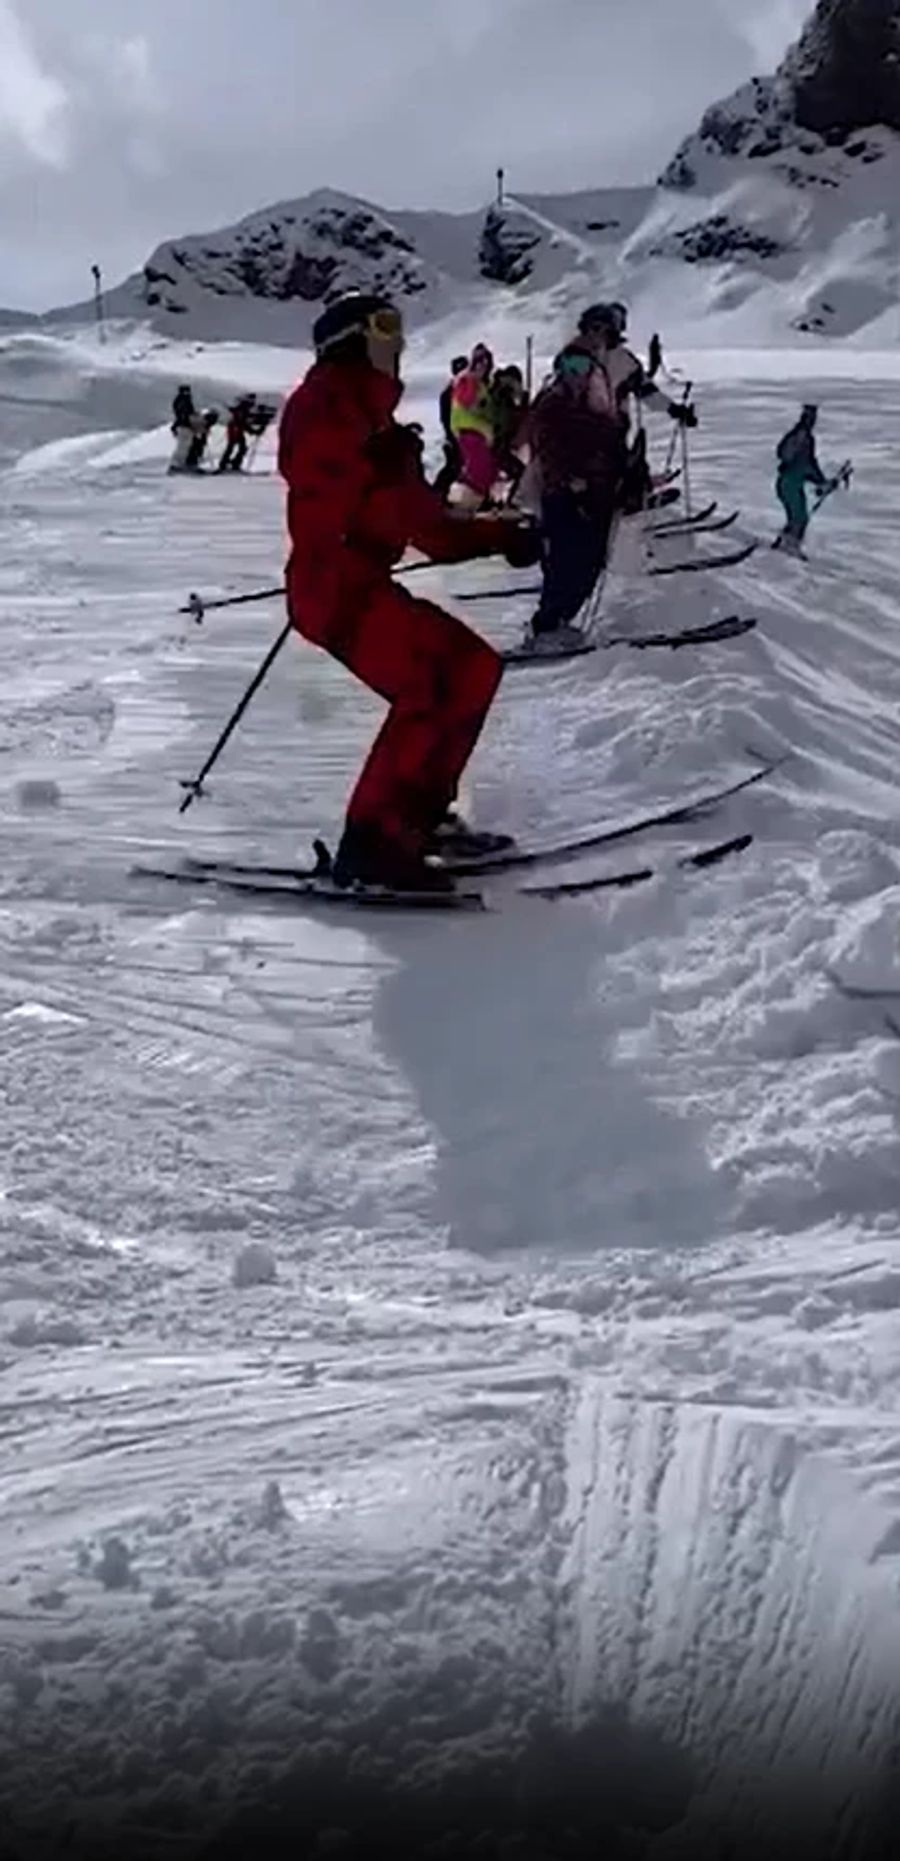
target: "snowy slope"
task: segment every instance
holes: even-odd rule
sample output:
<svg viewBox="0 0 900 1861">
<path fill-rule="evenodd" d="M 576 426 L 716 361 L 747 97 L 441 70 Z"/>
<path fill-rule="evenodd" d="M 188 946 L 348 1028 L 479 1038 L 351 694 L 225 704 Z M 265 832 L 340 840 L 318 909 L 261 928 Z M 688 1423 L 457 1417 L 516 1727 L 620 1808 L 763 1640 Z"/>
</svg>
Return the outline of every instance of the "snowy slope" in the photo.
<svg viewBox="0 0 900 1861">
<path fill-rule="evenodd" d="M 171 403 L 177 382 L 190 380 L 198 403 L 223 410 L 235 391 L 248 388 L 278 400 L 291 385 L 303 365 L 303 353 L 235 344 L 174 343 L 159 336 L 148 326 L 118 326 L 107 342 L 101 342 L 93 325 L 51 335 L 44 329 L 0 333 L 0 464 L 10 465 L 27 454 L 62 443 L 80 448 L 83 462 L 131 436 L 144 455 L 159 460 L 171 450 Z"/>
<path fill-rule="evenodd" d="M 276 607 L 210 616 L 202 631 L 175 612 L 188 590 L 265 586 L 282 561 L 282 498 L 271 476 L 183 483 L 161 475 L 150 439 L 128 434 L 131 385 L 165 392 L 187 361 L 271 388 L 286 352 L 176 350 L 136 330 L 102 372 L 104 436 L 34 446 L 2 480 L 4 547 L 0 561 L 0 1045 L 5 1106 L 0 1221 L 0 1348 L 5 1386 L 0 1574 L 0 1804 L 10 1853 L 192 1858 L 215 1831 L 214 1855 L 294 1854 L 304 1815 L 331 1824 L 312 1854 L 410 1853 L 387 1818 L 405 1789 L 425 1821 L 418 1856 L 559 1857 L 597 1856 L 597 1827 L 626 1826 L 629 1856 L 720 1858 L 736 1819 L 773 1858 L 790 1809 L 800 1813 L 816 1854 L 839 1826 L 850 1841 L 881 1783 L 897 1705 L 900 1446 L 898 1437 L 900 841 L 897 813 L 897 458 L 883 431 L 900 413 L 900 382 L 845 348 L 772 362 L 707 354 L 695 493 L 741 503 L 747 529 L 771 528 L 771 444 L 807 390 L 823 402 L 823 456 L 856 456 L 856 486 L 817 520 L 809 570 L 762 553 L 733 579 L 616 587 L 609 619 L 617 632 L 752 611 L 761 623 L 745 640 L 674 654 L 611 650 L 575 667 L 508 675 L 471 773 L 475 812 L 522 836 L 623 819 L 787 754 L 780 770 L 717 813 L 598 856 L 591 872 L 663 862 L 654 885 L 555 907 L 497 888 L 498 915 L 468 922 L 335 918 L 130 877 L 134 861 L 198 851 L 293 859 L 321 829 L 334 838 L 350 778 L 382 709 L 319 653 L 292 644 L 246 717 L 201 805 L 179 818 L 179 779 L 196 770 L 282 620 Z M 742 859 L 690 879 L 670 870 L 676 853 L 743 830 L 756 837 Z M 419 585 L 442 599 L 511 579 L 490 565 L 424 573 Z M 499 641 L 515 640 L 529 600 L 457 608 Z M 98 391 L 98 347 L 76 335 L 55 347 L 86 397 Z M 410 405 L 425 405 L 445 356 L 418 337 Z"/>
</svg>

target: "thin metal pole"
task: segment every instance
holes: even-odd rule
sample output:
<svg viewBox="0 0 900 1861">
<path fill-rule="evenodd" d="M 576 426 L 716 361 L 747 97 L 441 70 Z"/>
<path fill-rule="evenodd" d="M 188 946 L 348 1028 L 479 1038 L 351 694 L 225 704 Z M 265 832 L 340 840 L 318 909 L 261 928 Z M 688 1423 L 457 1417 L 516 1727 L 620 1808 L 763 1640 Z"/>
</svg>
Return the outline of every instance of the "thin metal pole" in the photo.
<svg viewBox="0 0 900 1861">
<path fill-rule="evenodd" d="M 203 795 L 203 782 L 212 769 L 256 692 L 262 683 L 293 629 L 293 622 L 288 620 L 261 664 L 203 766 L 197 777 L 192 780 L 183 781 L 181 785 L 186 791 L 178 812 L 184 814 L 194 801 Z"/>
<path fill-rule="evenodd" d="M 95 312 L 100 342 L 105 344 L 106 338 L 104 304 L 102 290 L 102 276 L 100 267 L 95 263 L 91 268 L 94 284 Z"/>
</svg>

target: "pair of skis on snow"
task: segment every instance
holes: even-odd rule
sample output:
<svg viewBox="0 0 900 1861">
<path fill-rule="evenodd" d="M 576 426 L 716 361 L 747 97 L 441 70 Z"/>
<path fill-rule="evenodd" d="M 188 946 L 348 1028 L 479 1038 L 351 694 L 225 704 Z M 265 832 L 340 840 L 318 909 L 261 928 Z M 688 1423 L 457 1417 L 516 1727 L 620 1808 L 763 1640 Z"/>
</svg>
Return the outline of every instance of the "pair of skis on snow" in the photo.
<svg viewBox="0 0 900 1861">
<path fill-rule="evenodd" d="M 171 867 L 136 867 L 135 874 L 191 886 L 209 885 L 256 896 L 356 908 L 428 911 L 484 911 L 492 908 L 480 890 L 461 889 L 450 892 L 396 892 L 386 888 L 337 886 L 330 874 L 330 856 L 319 842 L 314 866 L 307 868 L 254 865 L 224 860 L 188 859 Z M 571 862 L 652 829 L 699 820 L 735 796 L 762 782 L 779 765 L 770 762 L 731 784 L 626 822 L 604 826 L 588 833 L 528 848 L 506 842 L 489 852 L 472 857 L 446 858 L 444 868 L 458 878 L 492 877 Z M 515 887 L 516 895 L 551 900 L 581 896 L 607 889 L 624 890 L 659 876 L 659 867 L 647 865 L 622 871 Z M 752 845 L 752 834 L 743 834 L 677 859 L 674 870 L 705 870 Z"/>
</svg>

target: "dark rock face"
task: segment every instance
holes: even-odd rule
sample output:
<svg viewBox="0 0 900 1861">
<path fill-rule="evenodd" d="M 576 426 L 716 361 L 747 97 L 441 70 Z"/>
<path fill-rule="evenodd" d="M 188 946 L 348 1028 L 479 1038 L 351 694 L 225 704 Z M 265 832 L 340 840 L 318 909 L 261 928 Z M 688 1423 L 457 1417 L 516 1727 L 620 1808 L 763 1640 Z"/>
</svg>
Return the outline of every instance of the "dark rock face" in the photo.
<svg viewBox="0 0 900 1861">
<path fill-rule="evenodd" d="M 796 123 L 834 141 L 843 140 L 851 131 L 878 123 L 900 131 L 900 0 L 820 0 L 796 47 L 787 56 L 779 74 L 793 89 Z"/>
<path fill-rule="evenodd" d="M 515 286 L 526 281 L 532 272 L 533 264 L 530 254 L 540 243 L 539 236 L 512 225 L 498 207 L 490 207 L 485 218 L 479 248 L 479 268 L 483 277 L 489 281 L 508 286 Z"/>
<path fill-rule="evenodd" d="M 364 207 L 334 205 L 298 217 L 295 213 L 255 216 L 217 239 L 165 243 L 144 268 L 145 303 L 178 314 L 187 310 L 179 291 L 188 283 L 219 298 L 247 296 L 278 303 L 316 302 L 358 284 L 402 298 L 415 297 L 428 287 L 414 246 L 390 222 Z"/>
<path fill-rule="evenodd" d="M 789 87 L 779 78 L 755 78 L 728 99 L 714 105 L 705 112 L 697 132 L 683 143 L 660 179 L 661 185 L 684 191 L 696 186 L 696 157 L 702 153 L 731 157 L 760 158 L 779 153 L 789 145 L 796 145 L 797 130 L 793 118 L 793 98 Z"/>
<path fill-rule="evenodd" d="M 674 234 L 651 249 L 650 256 L 677 256 L 690 263 L 722 261 L 749 254 L 762 259 L 770 259 L 779 256 L 783 249 L 775 240 L 733 221 L 724 214 L 717 214 Z"/>
<path fill-rule="evenodd" d="M 881 156 L 857 132 L 880 125 L 900 132 L 900 0 L 820 0 L 805 29 L 773 78 L 755 78 L 731 97 L 707 109 L 697 133 L 683 144 L 660 179 L 663 186 L 684 191 L 696 185 L 696 157 L 701 153 L 755 159 L 787 153 L 813 156 L 824 146 L 838 146 L 863 161 L 876 162 Z"/>
</svg>

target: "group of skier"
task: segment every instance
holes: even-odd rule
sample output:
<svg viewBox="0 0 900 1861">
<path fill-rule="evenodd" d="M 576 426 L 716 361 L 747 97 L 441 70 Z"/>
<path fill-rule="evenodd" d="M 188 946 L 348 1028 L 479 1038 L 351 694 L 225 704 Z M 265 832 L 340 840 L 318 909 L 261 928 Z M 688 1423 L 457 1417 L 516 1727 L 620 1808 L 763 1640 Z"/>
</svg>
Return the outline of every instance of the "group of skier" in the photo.
<svg viewBox="0 0 900 1861">
<path fill-rule="evenodd" d="M 433 486 L 425 480 L 422 428 L 398 423 L 404 333 L 400 311 L 381 294 L 351 293 L 326 307 L 314 325 L 315 362 L 284 406 L 277 463 L 288 490 L 287 612 L 298 632 L 342 663 L 389 706 L 351 797 L 330 878 L 339 887 L 376 887 L 394 893 L 448 893 L 454 885 L 440 853 L 470 858 L 496 847 L 497 836 L 473 833 L 455 809 L 458 785 L 500 682 L 503 662 L 495 649 L 458 619 L 395 580 L 393 572 L 411 546 L 433 562 L 458 562 L 499 553 L 516 567 L 543 566 L 543 591 L 532 624 L 533 648 L 563 641 L 605 566 L 613 522 L 656 501 L 647 465 L 641 410 L 654 408 L 685 428 L 698 424 L 689 400 L 672 401 L 654 384 L 661 353 L 655 338 L 647 368 L 626 346 L 627 314 L 619 303 L 589 306 L 530 407 L 519 370 L 503 370 L 514 414 L 500 443 L 493 358 L 483 344 L 457 362 L 440 407 L 448 456 Z M 831 488 L 814 455 L 815 408 L 809 406 L 779 447 L 778 493 L 788 517 L 782 546 L 799 550 L 808 520 L 805 487 Z M 515 503 L 491 500 L 505 448 L 519 466 Z M 458 473 L 471 495 L 454 503 L 447 496 Z"/>
<path fill-rule="evenodd" d="M 172 408 L 172 429 L 175 445 L 169 468 L 170 473 L 198 473 L 204 470 L 204 460 L 212 430 L 220 420 L 216 409 L 197 410 L 190 385 L 183 384 L 177 389 Z M 277 410 L 262 403 L 252 393 L 241 396 L 229 407 L 226 425 L 226 443 L 218 464 L 218 472 L 240 472 L 243 468 L 251 439 L 259 439 L 275 419 Z"/>
<path fill-rule="evenodd" d="M 489 510 L 502 484 L 506 502 L 538 519 L 542 540 L 543 594 L 532 622 L 531 645 L 536 652 L 557 651 L 571 644 L 571 626 L 605 567 L 614 518 L 644 508 L 653 496 L 642 423 L 631 435 L 630 407 L 659 409 L 686 426 L 697 425 L 693 407 L 669 400 L 654 384 L 652 363 L 646 369 L 626 345 L 627 313 L 622 304 L 596 304 L 582 314 L 576 336 L 558 353 L 550 377 L 530 404 L 520 368 L 513 366 L 494 371 L 492 353 L 480 343 L 469 358 L 457 357 L 439 406 L 445 437 L 445 462 L 434 486 L 445 499 L 454 495 L 458 507 Z M 657 368 L 661 356 L 657 339 L 654 349 Z"/>
<path fill-rule="evenodd" d="M 498 509 L 490 504 L 498 455 L 487 427 L 494 362 L 482 345 L 454 378 L 448 426 L 474 499 L 452 507 L 424 477 L 421 430 L 400 425 L 394 417 L 403 391 L 399 373 L 404 341 L 402 318 L 392 302 L 378 295 L 349 294 L 326 308 L 314 326 L 315 362 L 284 408 L 279 438 L 279 469 L 287 484 L 291 552 L 287 574 L 288 612 L 301 635 L 331 653 L 390 706 L 350 801 L 332 876 L 337 884 L 432 892 L 452 889 L 452 878 L 433 856 L 443 850 L 484 851 L 485 836 L 473 834 L 454 810 L 459 780 L 477 740 L 502 674 L 500 655 L 461 621 L 397 583 L 391 573 L 411 545 L 438 563 L 502 554 L 515 566 L 544 565 L 544 591 L 533 625 L 535 642 L 571 624 L 603 567 L 613 518 L 628 488 L 630 397 L 660 407 L 682 424 L 697 424 L 693 408 L 662 396 L 624 342 L 626 319 L 622 306 L 597 305 L 586 312 L 513 440 L 529 485 L 526 504 L 520 485 L 518 506 Z"/>
<path fill-rule="evenodd" d="M 522 370 L 516 363 L 495 368 L 493 355 L 486 345 L 478 343 L 469 357 L 459 356 L 454 359 L 449 380 L 441 393 L 439 407 L 445 454 L 444 464 L 434 484 L 443 498 L 472 509 L 484 509 L 503 481 L 507 502 L 514 495 L 524 468 L 516 450 L 529 402 Z"/>
</svg>

